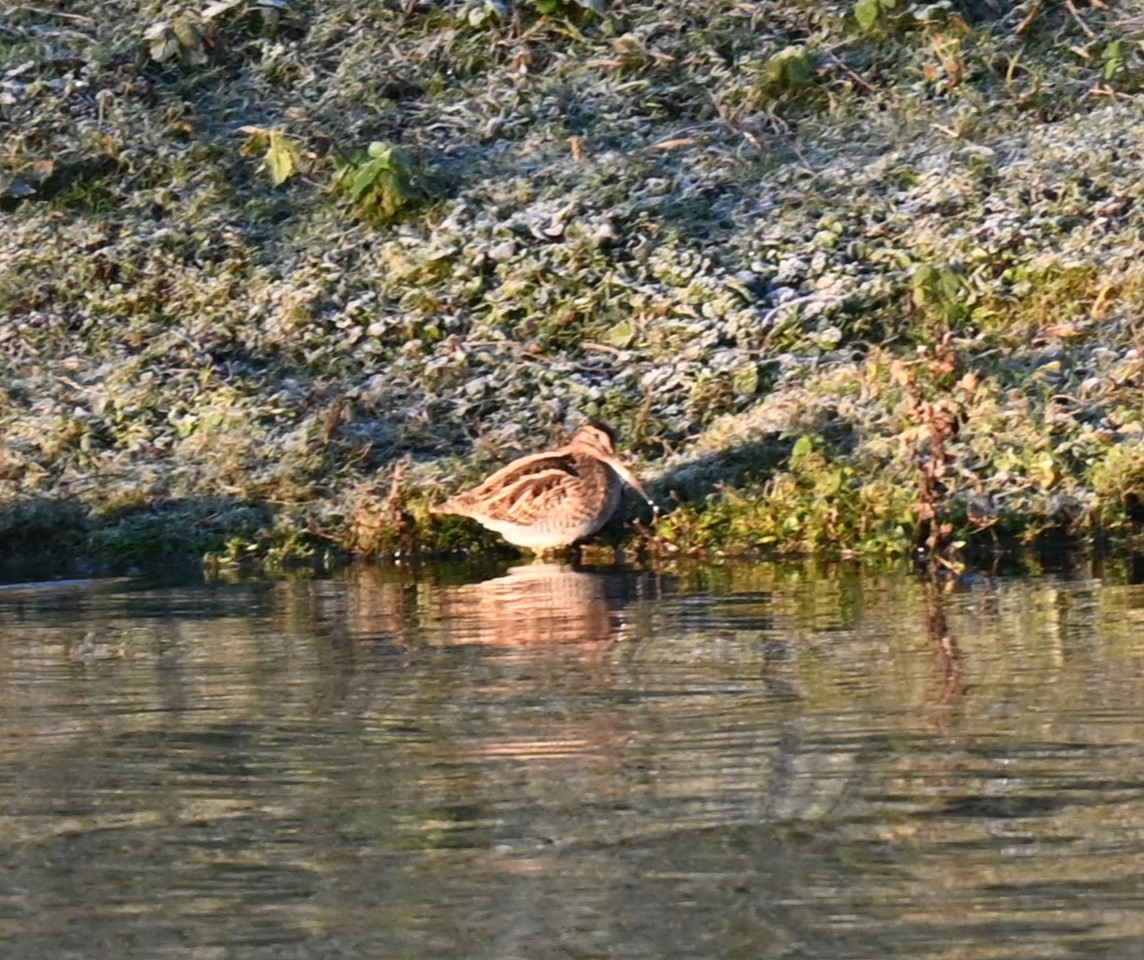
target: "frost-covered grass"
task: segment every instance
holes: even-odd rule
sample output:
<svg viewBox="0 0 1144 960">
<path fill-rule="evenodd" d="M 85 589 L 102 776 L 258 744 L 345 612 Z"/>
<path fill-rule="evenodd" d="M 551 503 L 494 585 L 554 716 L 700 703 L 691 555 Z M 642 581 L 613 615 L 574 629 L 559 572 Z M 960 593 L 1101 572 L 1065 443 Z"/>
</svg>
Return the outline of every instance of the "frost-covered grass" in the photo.
<svg viewBox="0 0 1144 960">
<path fill-rule="evenodd" d="M 427 504 L 509 458 L 544 446 L 588 415 L 614 423 L 630 458 L 673 514 L 630 541 L 664 555 L 760 550 L 891 553 L 914 545 L 1130 530 L 1144 478 L 1141 311 L 1144 304 L 1141 83 L 1144 4 L 778 0 L 584 4 L 568 2 L 291 2 L 272 18 L 255 3 L 47 1 L 14 9 L 0 27 L 0 549 L 141 563 L 158 554 L 278 557 L 483 549 L 493 541 L 464 521 L 429 519 Z"/>
</svg>

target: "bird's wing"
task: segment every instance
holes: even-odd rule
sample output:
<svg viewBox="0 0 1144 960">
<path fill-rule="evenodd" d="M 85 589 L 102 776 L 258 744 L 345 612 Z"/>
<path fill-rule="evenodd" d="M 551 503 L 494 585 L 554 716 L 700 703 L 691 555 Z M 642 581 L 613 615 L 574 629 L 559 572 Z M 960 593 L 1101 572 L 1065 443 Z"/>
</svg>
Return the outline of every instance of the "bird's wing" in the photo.
<svg viewBox="0 0 1144 960">
<path fill-rule="evenodd" d="M 473 492 L 474 503 L 487 517 L 524 525 L 530 524 L 552 513 L 568 496 L 578 477 L 575 461 L 570 457 L 550 454 L 539 454 L 518 461 L 495 474 Z"/>
<path fill-rule="evenodd" d="M 483 517 L 527 525 L 551 513 L 568 495 L 570 487 L 579 479 L 574 458 L 558 452 L 547 452 L 524 457 L 499 470 L 478 486 L 460 494 L 436 508 L 436 512 Z"/>
</svg>

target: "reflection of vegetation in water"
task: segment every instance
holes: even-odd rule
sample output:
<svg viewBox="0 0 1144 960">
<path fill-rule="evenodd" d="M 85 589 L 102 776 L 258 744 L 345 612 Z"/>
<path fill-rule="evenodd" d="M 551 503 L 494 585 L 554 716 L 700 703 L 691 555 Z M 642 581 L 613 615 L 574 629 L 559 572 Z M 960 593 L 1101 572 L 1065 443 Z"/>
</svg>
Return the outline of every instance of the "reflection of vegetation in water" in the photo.
<svg viewBox="0 0 1144 960">
<path fill-rule="evenodd" d="M 469 955 L 474 943 L 552 943 L 573 954 L 599 952 L 602 932 L 615 955 L 756 956 L 788 943 L 817 957 L 883 956 L 905 941 L 912 957 L 995 957 L 998 935 L 1051 955 L 1065 936 L 1078 953 L 1098 952 L 1122 931 L 1131 944 L 1140 848 L 1141 593 L 1114 570 L 1088 570 L 1083 580 L 966 581 L 950 592 L 903 576 L 860 575 L 856 568 L 755 564 L 686 568 L 677 579 L 553 570 L 367 568 L 330 581 L 150 589 L 135 583 L 44 584 L 0 591 L 0 722 L 9 777 L 0 778 L 7 875 L 27 899 L 69 897 L 51 916 L 29 909 L 7 918 L 6 934 L 37 958 L 77 952 L 74 916 L 106 938 L 145 929 L 150 950 L 236 947 L 321 952 L 334 935 L 377 955 Z M 533 614 L 547 592 L 552 615 L 607 597 L 619 636 L 572 642 L 516 642 L 513 595 Z M 202 896 L 222 881 L 230 898 L 216 910 Z"/>
</svg>

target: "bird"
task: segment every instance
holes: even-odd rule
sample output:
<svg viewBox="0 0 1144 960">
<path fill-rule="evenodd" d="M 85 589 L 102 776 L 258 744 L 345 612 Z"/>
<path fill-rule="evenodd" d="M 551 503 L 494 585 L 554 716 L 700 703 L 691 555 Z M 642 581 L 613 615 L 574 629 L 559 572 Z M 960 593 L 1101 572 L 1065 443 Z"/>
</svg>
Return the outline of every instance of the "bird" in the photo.
<svg viewBox="0 0 1144 960">
<path fill-rule="evenodd" d="M 596 532 L 613 516 L 622 496 L 621 481 L 636 490 L 658 514 L 656 506 L 632 472 L 615 457 L 615 431 L 599 421 L 588 421 L 577 430 L 565 446 L 519 458 L 491 475 L 481 484 L 431 508 L 432 513 L 471 517 L 512 544 L 539 553 L 569 546 Z"/>
</svg>

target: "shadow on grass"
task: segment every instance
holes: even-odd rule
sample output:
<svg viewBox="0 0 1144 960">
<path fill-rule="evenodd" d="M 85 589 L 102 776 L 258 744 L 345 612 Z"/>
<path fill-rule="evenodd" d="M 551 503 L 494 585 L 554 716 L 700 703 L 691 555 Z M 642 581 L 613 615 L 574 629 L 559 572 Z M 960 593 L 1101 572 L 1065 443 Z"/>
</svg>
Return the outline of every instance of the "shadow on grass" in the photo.
<svg viewBox="0 0 1144 960">
<path fill-rule="evenodd" d="M 772 438 L 746 442 L 726 449 L 705 454 L 669 470 L 650 485 L 662 508 L 669 502 L 699 502 L 716 493 L 724 486 L 739 487 L 764 483 L 789 457 L 795 440 L 777 435 Z"/>
<path fill-rule="evenodd" d="M 266 534 L 273 524 L 275 508 L 268 504 L 221 497 L 207 497 L 154 501 L 130 507 L 100 509 L 74 500 L 44 497 L 0 505 L 0 580 L 31 574 L 42 577 L 143 572 L 164 564 L 197 561 L 207 552 L 220 550 L 233 538 L 251 542 Z"/>
</svg>

